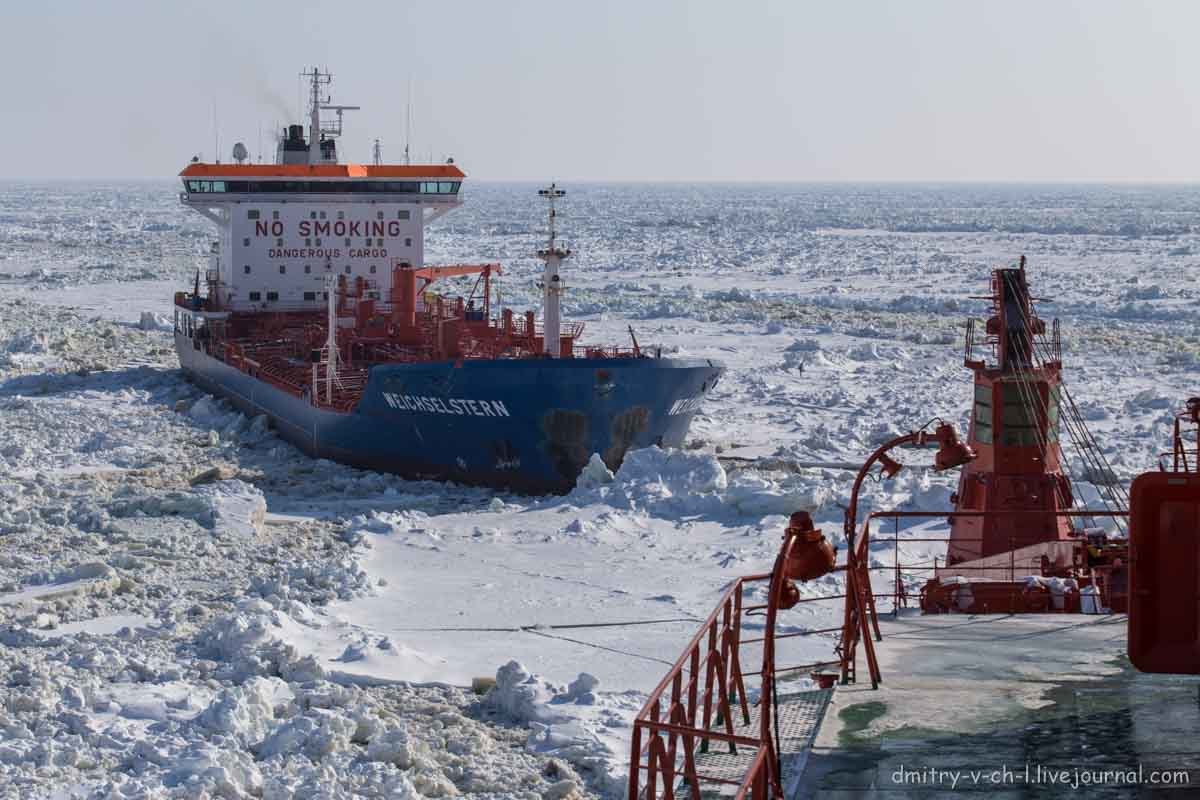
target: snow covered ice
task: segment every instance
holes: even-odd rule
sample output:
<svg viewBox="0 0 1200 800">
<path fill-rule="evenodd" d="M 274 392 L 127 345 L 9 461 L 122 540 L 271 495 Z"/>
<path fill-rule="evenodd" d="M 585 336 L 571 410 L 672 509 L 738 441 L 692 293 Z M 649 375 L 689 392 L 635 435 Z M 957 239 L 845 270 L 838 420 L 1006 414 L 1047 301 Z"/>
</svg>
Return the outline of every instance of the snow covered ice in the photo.
<svg viewBox="0 0 1200 800">
<path fill-rule="evenodd" d="M 964 431 L 971 378 L 960 362 L 963 319 L 984 316 L 988 271 L 1026 254 L 1042 316 L 1063 319 L 1065 378 L 1116 474 L 1088 479 L 1125 481 L 1150 466 L 1169 438 L 1173 409 L 1193 393 L 1200 364 L 1198 190 L 1130 187 L 577 186 L 560 214 L 575 251 L 563 313 L 596 341 L 622 341 L 632 324 L 642 347 L 721 360 L 730 369 L 696 418 L 685 449 L 634 451 L 615 474 L 593 462 L 572 494 L 539 499 L 412 481 L 311 459 L 180 378 L 169 332 L 172 293 L 189 285 L 211 233 L 177 204 L 173 183 L 124 185 L 2 184 L 0 199 L 0 797 L 432 797 L 465 795 L 555 798 L 621 794 L 631 717 L 732 578 L 767 568 L 789 513 L 805 508 L 836 545 L 854 467 L 882 440 L 941 415 Z M 462 209 L 430 227 L 431 262 L 502 261 L 507 304 L 537 308 L 539 213 L 526 187 L 478 185 Z M 946 508 L 955 477 L 926 471 L 927 457 L 911 453 L 896 479 L 867 487 L 867 507 Z M 898 547 L 903 562 L 931 561 L 939 546 L 915 542 Z M 822 611 L 795 610 L 787 624 L 828 627 Z M 464 689 L 479 677 L 496 677 L 496 688 L 483 697 Z M 803 646 L 825 657 L 832 641 L 812 636 Z M 902 538 L 945 529 L 927 523 L 900 530 Z M 894 563 L 890 544 L 871 554 L 876 563 Z M 1086 500 L 1100 496 L 1094 486 L 1076 483 Z M 832 579 L 803 590 L 828 594 Z"/>
</svg>

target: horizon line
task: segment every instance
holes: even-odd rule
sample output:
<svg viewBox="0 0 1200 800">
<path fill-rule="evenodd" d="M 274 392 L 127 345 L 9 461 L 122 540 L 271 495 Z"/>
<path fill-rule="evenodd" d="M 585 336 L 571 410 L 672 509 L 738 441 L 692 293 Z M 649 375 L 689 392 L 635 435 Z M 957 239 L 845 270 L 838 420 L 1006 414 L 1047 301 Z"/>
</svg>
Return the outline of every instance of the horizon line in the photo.
<svg viewBox="0 0 1200 800">
<path fill-rule="evenodd" d="M 753 178 L 564 178 L 471 178 L 468 172 L 467 182 L 475 184 L 541 184 L 549 180 L 587 185 L 705 185 L 757 185 L 792 186 L 845 185 L 972 186 L 1122 186 L 1167 187 L 1200 186 L 1200 178 L 1173 180 L 1149 179 L 1061 179 L 913 178 L 898 179 L 854 178 L 819 179 L 813 178 L 779 179 Z M 111 181 L 131 183 L 155 183 L 178 180 L 179 174 L 166 175 L 119 176 L 0 176 L 0 182 L 40 182 L 81 183 Z"/>
</svg>

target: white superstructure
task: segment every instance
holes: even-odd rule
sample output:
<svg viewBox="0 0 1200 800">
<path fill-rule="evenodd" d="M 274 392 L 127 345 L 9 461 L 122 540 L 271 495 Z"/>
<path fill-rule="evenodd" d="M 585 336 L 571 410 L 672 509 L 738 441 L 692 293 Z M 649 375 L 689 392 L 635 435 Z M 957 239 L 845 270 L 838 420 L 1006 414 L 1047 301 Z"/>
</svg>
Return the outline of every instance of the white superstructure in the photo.
<svg viewBox="0 0 1200 800">
<path fill-rule="evenodd" d="M 185 187 L 180 200 L 215 223 L 218 233 L 205 281 L 223 311 L 321 309 L 326 303 L 325 277 L 345 276 L 348 283 L 366 280 L 368 296 L 388 297 L 393 268 L 400 265 L 423 267 L 423 225 L 459 205 L 459 192 L 464 175 L 452 161 L 437 165 L 364 165 L 336 163 L 336 139 L 342 132 L 342 112 L 358 108 L 333 104 L 322 92 L 332 77 L 315 69 L 304 74 L 311 81 L 309 138 L 305 140 L 302 126 L 292 124 L 282 133 L 274 165 L 192 163 L 180 174 Z M 321 110 L 337 112 L 335 123 L 321 122 Z"/>
</svg>

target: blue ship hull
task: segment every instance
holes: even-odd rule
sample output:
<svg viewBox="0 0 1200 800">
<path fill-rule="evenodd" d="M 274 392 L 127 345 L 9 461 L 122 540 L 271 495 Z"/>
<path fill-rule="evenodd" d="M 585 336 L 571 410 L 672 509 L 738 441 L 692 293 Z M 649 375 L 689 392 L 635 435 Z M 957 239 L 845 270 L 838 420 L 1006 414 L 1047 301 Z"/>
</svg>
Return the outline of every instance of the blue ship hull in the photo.
<svg viewBox="0 0 1200 800">
<path fill-rule="evenodd" d="M 225 397 L 246 413 L 267 415 L 280 435 L 310 455 L 364 468 L 395 473 L 414 479 L 437 479 L 537 493 L 569 491 L 593 453 L 598 453 L 614 471 L 628 450 L 652 445 L 680 447 L 701 400 L 716 385 L 724 367 L 708 360 L 639 358 L 505 360 L 471 360 L 373 366 L 361 400 L 352 412 L 326 410 L 240 371 L 194 347 L 192 340 L 176 333 L 176 347 L 184 373 L 202 388 Z"/>
</svg>

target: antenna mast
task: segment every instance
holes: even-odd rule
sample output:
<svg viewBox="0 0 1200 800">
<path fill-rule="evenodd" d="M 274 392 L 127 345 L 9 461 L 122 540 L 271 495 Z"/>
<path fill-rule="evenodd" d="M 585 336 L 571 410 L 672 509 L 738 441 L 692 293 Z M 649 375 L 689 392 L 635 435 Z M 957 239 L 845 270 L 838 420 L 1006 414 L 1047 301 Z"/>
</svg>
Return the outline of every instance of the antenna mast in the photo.
<svg viewBox="0 0 1200 800">
<path fill-rule="evenodd" d="M 332 73 L 322 72 L 315 67 L 311 71 L 301 72 L 301 78 L 308 78 L 310 82 L 310 121 L 309 164 L 318 164 L 325 160 L 322 153 L 321 140 L 331 140 L 342 135 L 343 129 L 343 112 L 347 110 L 360 110 L 359 106 L 333 104 L 330 96 L 326 95 L 325 100 L 320 99 L 322 87 L 328 87 L 332 81 Z M 336 111 L 337 117 L 336 122 L 321 126 L 320 110 Z M 336 156 L 328 160 L 336 161 Z"/>
<path fill-rule="evenodd" d="M 411 164 L 410 154 L 411 132 L 411 117 L 412 95 L 412 83 L 410 77 L 408 88 L 408 95 L 406 109 L 406 129 L 404 153 L 403 161 L 406 166 Z"/>
<path fill-rule="evenodd" d="M 556 239 L 556 220 L 555 199 L 565 196 L 565 191 L 557 189 L 556 184 L 552 183 L 548 188 L 539 190 L 538 194 L 547 200 L 549 205 L 549 231 L 547 248 L 537 250 L 536 255 L 545 262 L 545 268 L 542 287 L 544 294 L 544 322 L 543 351 L 546 356 L 557 358 L 561 353 L 561 297 L 563 286 L 559 274 L 559 268 L 563 259 L 571 255 L 570 249 L 558 246 Z"/>
<path fill-rule="evenodd" d="M 382 164 L 381 144 L 380 139 L 376 138 L 374 141 L 373 152 L 373 162 L 376 167 Z"/>
<path fill-rule="evenodd" d="M 332 77 L 331 73 L 322 73 L 314 66 L 311 71 L 302 72 L 300 77 L 310 79 L 310 96 L 309 100 L 310 122 L 309 157 L 309 165 L 320 163 L 320 102 L 321 87 L 331 85 Z"/>
</svg>

